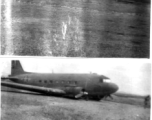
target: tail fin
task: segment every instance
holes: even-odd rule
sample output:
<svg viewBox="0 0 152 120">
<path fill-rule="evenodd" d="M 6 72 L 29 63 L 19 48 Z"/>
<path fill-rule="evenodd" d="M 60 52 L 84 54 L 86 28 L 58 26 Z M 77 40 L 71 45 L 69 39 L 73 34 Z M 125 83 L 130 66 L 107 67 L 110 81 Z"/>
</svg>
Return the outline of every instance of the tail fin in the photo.
<svg viewBox="0 0 152 120">
<path fill-rule="evenodd" d="M 17 75 L 25 73 L 21 65 L 19 60 L 12 60 L 11 67 L 11 76 Z"/>
</svg>

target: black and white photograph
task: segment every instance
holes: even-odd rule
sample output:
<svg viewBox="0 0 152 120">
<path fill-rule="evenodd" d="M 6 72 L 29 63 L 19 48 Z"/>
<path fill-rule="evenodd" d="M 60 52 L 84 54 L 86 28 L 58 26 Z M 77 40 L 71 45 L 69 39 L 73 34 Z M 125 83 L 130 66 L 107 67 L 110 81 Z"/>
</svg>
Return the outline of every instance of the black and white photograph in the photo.
<svg viewBox="0 0 152 120">
<path fill-rule="evenodd" d="M 150 112 L 151 98 L 150 94 L 151 88 L 151 63 L 147 60 L 125 59 L 103 59 L 99 58 L 91 59 L 87 58 L 83 59 L 81 58 L 77 59 L 71 58 L 38 58 L 1 58 L 0 63 L 1 67 L 1 119 L 4 120 L 150 120 Z"/>
<path fill-rule="evenodd" d="M 42 56 L 65 57 L 71 57 L 112 58 L 150 58 L 150 0 L 1 0 L 1 55 L 14 56 Z"/>
<path fill-rule="evenodd" d="M 1 25 L 0 23 L 0 72 L 1 82 L 0 117 L 1 120 L 151 120 L 151 46 L 150 42 L 151 0 L 0 0 Z"/>
</svg>

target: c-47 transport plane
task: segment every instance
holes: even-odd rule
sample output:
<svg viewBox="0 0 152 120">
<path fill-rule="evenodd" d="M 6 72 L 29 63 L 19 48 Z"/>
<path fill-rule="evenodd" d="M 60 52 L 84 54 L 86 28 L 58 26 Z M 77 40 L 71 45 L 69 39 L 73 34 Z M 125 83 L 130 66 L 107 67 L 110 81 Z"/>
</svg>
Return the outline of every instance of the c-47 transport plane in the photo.
<svg viewBox="0 0 152 120">
<path fill-rule="evenodd" d="M 108 77 L 102 75 L 92 74 L 69 74 L 49 73 L 39 73 L 25 72 L 22 67 L 19 60 L 14 60 L 12 61 L 11 70 L 11 75 L 8 77 L 2 77 L 1 85 L 4 86 L 30 91 L 35 92 L 51 95 L 58 95 L 71 97 L 78 98 L 76 99 L 86 96 L 91 99 L 99 100 L 106 96 L 116 92 L 118 90 L 118 86 L 116 84 L 109 82 L 107 82 Z M 12 81 L 13 82 L 9 82 L 4 79 L 8 79 Z M 87 94 L 82 94 L 82 93 L 86 93 Z"/>
</svg>

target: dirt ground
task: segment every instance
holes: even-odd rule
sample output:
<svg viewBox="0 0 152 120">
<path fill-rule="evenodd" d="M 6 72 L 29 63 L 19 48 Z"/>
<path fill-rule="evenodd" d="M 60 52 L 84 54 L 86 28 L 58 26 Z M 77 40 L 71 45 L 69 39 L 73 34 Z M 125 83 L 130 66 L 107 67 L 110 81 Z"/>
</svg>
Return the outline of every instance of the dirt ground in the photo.
<svg viewBox="0 0 152 120">
<path fill-rule="evenodd" d="M 82 120 L 80 119 L 87 120 L 150 120 L 150 109 L 148 108 L 145 109 L 143 106 L 139 105 L 132 105 L 124 103 L 121 103 L 103 100 L 99 101 L 95 101 L 75 100 L 66 98 L 50 96 L 46 96 L 31 94 L 8 92 L 1 91 L 1 119 L 4 120 Z M 114 97 L 115 101 L 119 98 Z"/>
</svg>

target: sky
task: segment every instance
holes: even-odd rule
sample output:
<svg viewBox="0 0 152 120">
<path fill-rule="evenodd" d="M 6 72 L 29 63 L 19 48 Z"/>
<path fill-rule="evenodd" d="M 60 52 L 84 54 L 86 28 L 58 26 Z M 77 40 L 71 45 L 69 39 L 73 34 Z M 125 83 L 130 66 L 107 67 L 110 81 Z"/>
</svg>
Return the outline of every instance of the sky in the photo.
<svg viewBox="0 0 152 120">
<path fill-rule="evenodd" d="M 103 58 L 105 59 L 97 58 L 93 58 L 89 59 L 81 58 L 73 59 L 75 58 L 56 58 L 48 59 L 50 58 L 41 59 L 23 58 L 25 59 L 20 59 L 22 65 L 25 71 L 31 72 L 50 73 L 96 73 L 100 75 L 104 75 L 110 78 L 111 82 L 116 83 L 119 87 L 118 93 L 119 92 L 123 92 L 131 94 L 143 95 L 147 95 L 150 94 L 151 82 L 151 64 L 148 60 L 132 59 L 109 59 Z M 2 76 L 6 76 L 10 74 L 10 71 L 11 63 L 10 59 L 6 59 L 2 58 L 0 61 L 1 70 L 1 74 Z"/>
</svg>

